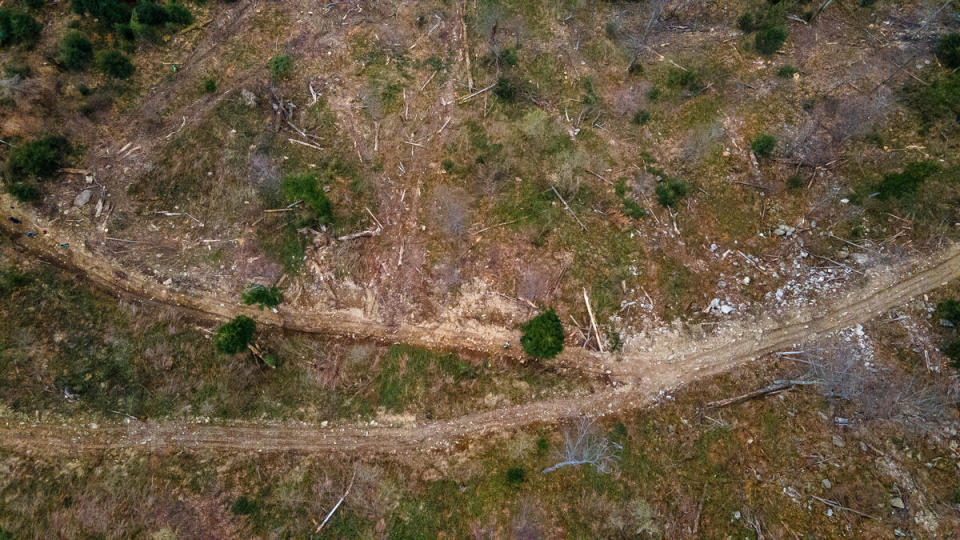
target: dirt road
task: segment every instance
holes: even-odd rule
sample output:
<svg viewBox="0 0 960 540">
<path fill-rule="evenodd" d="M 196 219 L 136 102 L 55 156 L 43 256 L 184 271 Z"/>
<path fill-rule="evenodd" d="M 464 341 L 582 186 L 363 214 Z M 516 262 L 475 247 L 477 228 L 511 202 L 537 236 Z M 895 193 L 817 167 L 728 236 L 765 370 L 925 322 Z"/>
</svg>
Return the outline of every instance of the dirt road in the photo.
<svg viewBox="0 0 960 540">
<path fill-rule="evenodd" d="M 575 415 L 601 415 L 651 404 L 663 391 L 733 368 L 775 350 L 784 349 L 826 333 L 861 323 L 960 277 L 960 249 L 953 246 L 937 256 L 914 261 L 871 277 L 865 285 L 849 292 L 845 298 L 829 299 L 830 309 L 824 310 L 814 305 L 795 314 L 793 323 L 776 325 L 772 320 L 730 326 L 713 336 L 696 342 L 658 344 L 644 351 L 626 350 L 621 360 L 574 349 L 564 355 L 563 361 L 585 369 L 606 371 L 624 384 L 588 396 L 561 398 L 473 413 L 459 418 L 394 427 L 355 423 L 328 426 L 247 423 L 223 425 L 155 422 L 72 427 L 20 421 L 12 417 L 0 418 L 0 446 L 57 454 L 67 454 L 125 448 L 152 451 L 181 449 L 318 452 L 365 452 L 383 454 L 419 453 L 452 448 L 461 440 L 503 433 L 532 424 L 549 424 Z M 452 346 L 502 354 L 501 341 L 515 333 L 501 328 L 452 329 L 412 325 L 390 326 L 355 318 L 283 313 L 277 315 L 245 309 L 262 322 L 306 332 L 437 346 Z M 235 314 L 242 309 L 210 297 L 191 297 L 165 288 L 146 276 L 125 272 L 121 274 L 105 260 L 80 249 L 58 251 L 38 245 L 29 249 L 56 257 L 65 266 L 81 271 L 104 287 L 192 309 L 221 319 Z"/>
</svg>

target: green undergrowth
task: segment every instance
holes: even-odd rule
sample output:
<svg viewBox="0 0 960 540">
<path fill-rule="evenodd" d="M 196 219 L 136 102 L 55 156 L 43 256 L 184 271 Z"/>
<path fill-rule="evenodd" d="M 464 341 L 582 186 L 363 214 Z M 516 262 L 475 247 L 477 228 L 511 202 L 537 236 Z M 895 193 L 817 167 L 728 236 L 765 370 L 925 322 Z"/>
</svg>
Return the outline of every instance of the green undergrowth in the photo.
<svg viewBox="0 0 960 540">
<path fill-rule="evenodd" d="M 332 344 L 259 330 L 260 347 L 275 356 L 278 369 L 265 369 L 244 350 L 234 355 L 218 354 L 207 331 L 175 311 L 119 302 L 51 269 L 5 266 L 0 273 L 0 312 L 6 323 L 0 326 L 0 402 L 16 411 L 29 412 L 38 409 L 64 413 L 82 411 L 115 417 L 118 413 L 140 417 L 290 418 L 315 419 L 371 417 L 383 412 L 410 414 L 419 417 L 445 417 L 488 405 L 527 401 L 544 391 L 557 392 L 582 388 L 585 382 L 558 375 L 535 366 L 523 367 L 480 359 L 466 360 L 452 354 L 438 354 L 422 349 L 399 345 L 387 348 Z"/>
<path fill-rule="evenodd" d="M 960 167 L 931 161 L 919 161 L 904 163 L 899 169 L 883 173 L 869 174 L 854 186 L 854 191 L 849 197 L 850 201 L 865 208 L 866 215 L 857 222 L 850 225 L 864 236 L 869 227 L 871 236 L 886 237 L 890 232 L 885 226 L 899 228 L 904 219 L 910 220 L 915 236 L 924 241 L 932 241 L 942 236 L 955 237 L 956 233 L 953 225 L 960 217 L 956 203 L 960 198 Z"/>
<path fill-rule="evenodd" d="M 202 535 L 325 538 L 462 538 L 484 531 L 490 537 L 649 538 L 687 537 L 692 530 L 709 531 L 709 537 L 753 537 L 758 522 L 769 535 L 803 534 L 815 537 L 840 537 L 852 530 L 877 533 L 898 528 L 908 535 L 924 536 L 923 528 L 904 512 L 890 512 L 889 501 L 899 486 L 887 463 L 911 478 L 923 491 L 927 506 L 942 508 L 940 532 L 956 525 L 948 507 L 956 502 L 956 464 L 945 443 L 890 423 L 874 422 L 867 426 L 837 427 L 820 415 L 856 414 L 846 403 L 826 401 L 810 387 L 700 415 L 702 403 L 721 395 L 737 395 L 760 386 L 777 373 L 754 373 L 718 377 L 677 394 L 656 408 L 613 416 L 595 426 L 596 433 L 612 442 L 612 458 L 605 474 L 588 465 L 565 467 L 546 474 L 541 471 L 557 463 L 565 427 L 533 428 L 488 441 L 463 460 L 386 461 L 356 453 L 344 458 L 324 452 L 304 455 L 194 452 L 163 455 L 66 458 L 24 457 L 1 449 L 0 526 L 14 536 L 41 536 L 55 524 L 61 532 L 79 536 L 148 534 L 197 536 L 202 514 Z M 324 528 L 318 533 L 317 526 L 351 485 L 350 491 Z M 814 495 L 878 519 L 828 508 Z M 871 447 L 887 453 L 880 460 Z M 922 452 L 924 459 L 902 457 Z"/>
</svg>

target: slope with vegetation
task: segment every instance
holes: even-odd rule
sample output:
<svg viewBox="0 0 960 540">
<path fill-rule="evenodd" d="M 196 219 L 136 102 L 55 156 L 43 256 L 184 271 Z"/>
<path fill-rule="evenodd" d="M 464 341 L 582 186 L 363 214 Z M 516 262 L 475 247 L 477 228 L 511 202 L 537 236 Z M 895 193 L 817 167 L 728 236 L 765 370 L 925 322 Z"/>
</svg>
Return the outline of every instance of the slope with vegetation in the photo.
<svg viewBox="0 0 960 540">
<path fill-rule="evenodd" d="M 534 2 L 506 0 L 352 3 L 83 0 L 28 1 L 0 7 L 0 153 L 5 234 L 0 291 L 0 417 L 19 442 L 37 436 L 40 457 L 27 456 L 16 442 L 0 451 L 0 537 L 116 534 L 197 535 L 196 509 L 223 536 L 499 537 L 940 535 L 956 527 L 957 309 L 953 287 L 850 330 L 830 326 L 867 320 L 866 313 L 805 320 L 810 302 L 833 303 L 846 290 L 867 290 L 860 307 L 890 306 L 869 288 L 902 261 L 930 259 L 957 237 L 960 170 L 960 44 L 957 2 Z M 436 441 L 425 459 L 401 451 L 311 458 L 294 468 L 274 457 L 209 456 L 210 448 L 143 461 L 134 449 L 109 465 L 53 455 L 63 445 L 41 417 L 79 426 L 162 421 L 156 433 L 181 422 L 246 423 L 252 449 L 260 422 L 301 422 L 359 434 L 367 424 L 388 441 L 437 421 L 520 404 L 549 408 L 548 397 L 597 405 L 615 416 L 539 426 L 530 418 L 506 418 L 496 429 L 518 429 L 509 439 Z M 643 385 L 697 379 L 785 337 L 801 336 L 803 323 L 832 332 L 752 371 L 703 380 L 687 392 Z M 25 252 L 84 269 L 110 290 L 126 290 L 120 301 L 23 256 Z M 637 391 L 665 393 L 663 404 L 647 412 L 613 411 Z M 225 319 L 220 326 L 132 298 L 137 292 Z M 349 343 L 284 332 L 285 327 L 329 331 L 339 321 Z M 919 276 L 891 289 L 887 300 L 932 290 Z M 410 337 L 455 349 L 441 352 L 394 342 Z M 725 339 L 757 330 L 757 343 Z"/>
</svg>

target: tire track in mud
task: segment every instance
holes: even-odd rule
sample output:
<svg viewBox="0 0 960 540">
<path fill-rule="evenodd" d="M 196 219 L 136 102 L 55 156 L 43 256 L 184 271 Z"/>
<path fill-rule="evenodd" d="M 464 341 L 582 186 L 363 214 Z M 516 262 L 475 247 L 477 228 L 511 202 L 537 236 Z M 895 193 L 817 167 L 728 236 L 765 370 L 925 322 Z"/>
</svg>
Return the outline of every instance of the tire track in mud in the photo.
<svg viewBox="0 0 960 540">
<path fill-rule="evenodd" d="M 421 422 L 400 426 L 381 426 L 373 424 L 344 424 L 323 428 L 313 425 L 238 423 L 212 425 L 172 421 L 101 425 L 96 429 L 20 421 L 15 417 L 0 419 L 0 446 L 43 454 L 69 454 L 124 449 L 142 449 L 149 452 L 177 450 L 221 450 L 271 452 L 319 452 L 397 454 L 449 451 L 465 440 L 506 433 L 530 425 L 554 423 L 576 415 L 603 415 L 652 404 L 662 392 L 703 377 L 718 374 L 774 351 L 863 322 L 960 277 L 960 249 L 955 246 L 923 261 L 934 261 L 921 270 L 910 271 L 913 260 L 857 288 L 818 313 L 816 306 L 801 311 L 790 324 L 761 323 L 733 328 L 704 340 L 689 340 L 668 360 L 660 352 L 640 351 L 625 353 L 622 361 L 580 349 L 568 349 L 561 357 L 562 364 L 596 372 L 602 364 L 615 378 L 629 382 L 585 396 L 557 398 L 472 413 L 453 419 Z M 340 312 L 269 314 L 209 297 L 194 297 L 168 290 L 144 274 L 117 270 L 105 258 L 94 255 L 85 248 L 57 251 L 53 240 L 38 240 L 51 246 L 26 246 L 28 250 L 52 259 L 68 269 L 79 271 L 108 291 L 145 297 L 152 301 L 181 307 L 221 320 L 243 312 L 263 323 L 307 333 L 391 342 L 398 341 L 431 347 L 447 347 L 503 355 L 502 342 L 517 339 L 517 332 L 497 327 L 449 328 L 443 326 L 387 325 Z M 14 210 L 24 223 L 34 223 L 28 211 Z M 6 221 L 2 227 L 12 232 Z M 520 351 L 508 351 L 516 357 Z"/>
</svg>

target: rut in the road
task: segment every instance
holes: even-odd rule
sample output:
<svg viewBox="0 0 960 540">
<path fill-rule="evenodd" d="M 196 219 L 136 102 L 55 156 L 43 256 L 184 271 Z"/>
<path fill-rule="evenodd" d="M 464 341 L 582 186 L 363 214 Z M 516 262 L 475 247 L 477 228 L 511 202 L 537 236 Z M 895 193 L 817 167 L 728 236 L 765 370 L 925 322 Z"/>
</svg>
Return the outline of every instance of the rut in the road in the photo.
<svg viewBox="0 0 960 540">
<path fill-rule="evenodd" d="M 847 301 L 838 301 L 834 308 L 818 316 L 801 317 L 800 322 L 771 328 L 741 329 L 738 339 L 730 340 L 687 354 L 679 354 L 671 361 L 661 361 L 648 354 L 635 354 L 616 364 L 615 373 L 622 377 L 633 377 L 634 382 L 587 396 L 554 399 L 469 414 L 452 420 L 434 421 L 401 427 L 386 427 L 355 424 L 322 428 L 298 425 L 252 424 L 216 425 L 169 422 L 102 425 L 97 430 L 7 421 L 0 429 L 0 445 L 42 453 L 65 454 L 125 448 L 141 448 L 148 451 L 165 450 L 225 450 L 322 452 L 418 453 L 444 449 L 463 439 L 504 432 L 539 423 L 552 423 L 576 415 L 602 415 L 647 405 L 657 398 L 661 391 L 679 386 L 698 378 L 722 372 L 774 350 L 785 348 L 825 333 L 865 322 L 878 314 L 901 305 L 911 298 L 937 288 L 960 276 L 960 250 L 952 247 L 944 252 L 934 264 L 891 283 L 870 283 L 849 293 Z"/>
</svg>

